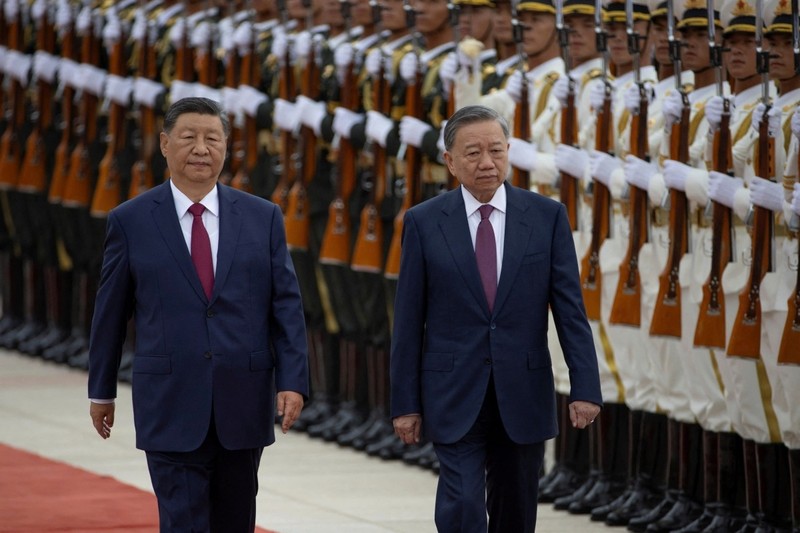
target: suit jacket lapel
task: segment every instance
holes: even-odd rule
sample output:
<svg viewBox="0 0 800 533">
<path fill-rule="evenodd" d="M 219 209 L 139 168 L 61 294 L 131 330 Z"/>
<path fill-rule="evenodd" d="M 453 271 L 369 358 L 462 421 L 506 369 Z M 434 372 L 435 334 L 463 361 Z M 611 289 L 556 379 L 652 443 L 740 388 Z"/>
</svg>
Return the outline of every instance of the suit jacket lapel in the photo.
<svg viewBox="0 0 800 533">
<path fill-rule="evenodd" d="M 214 303 L 226 280 L 231 267 L 238 241 L 242 220 L 231 191 L 226 187 L 218 185 L 220 213 L 219 237 L 214 288 L 210 304 Z"/>
<path fill-rule="evenodd" d="M 488 313 L 488 305 L 480 279 L 470 234 L 464 202 L 460 188 L 456 188 L 455 190 L 448 192 L 448 200 L 443 208 L 443 215 L 440 226 L 451 254 L 468 288 L 482 308 Z"/>
<path fill-rule="evenodd" d="M 160 185 L 161 190 L 154 200 L 156 205 L 152 212 L 155 223 L 170 252 L 184 275 L 195 291 L 202 300 L 206 302 L 206 297 L 193 263 L 180 226 L 170 185 L 168 181 Z"/>
<path fill-rule="evenodd" d="M 497 314 L 513 288 L 521 263 L 522 259 L 533 230 L 533 225 L 525 215 L 529 206 L 523 201 L 521 191 L 506 183 L 507 203 L 502 269 L 499 279 L 493 314 Z"/>
</svg>

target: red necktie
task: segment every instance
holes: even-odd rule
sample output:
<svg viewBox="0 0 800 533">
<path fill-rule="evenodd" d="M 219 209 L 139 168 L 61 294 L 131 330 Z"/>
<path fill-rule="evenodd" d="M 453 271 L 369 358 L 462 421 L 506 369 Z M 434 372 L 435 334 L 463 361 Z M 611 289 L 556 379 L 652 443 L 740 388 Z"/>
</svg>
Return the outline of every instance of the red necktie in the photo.
<svg viewBox="0 0 800 533">
<path fill-rule="evenodd" d="M 488 304 L 490 312 L 493 310 L 497 288 L 497 264 L 495 235 L 489 218 L 494 208 L 494 207 L 486 203 L 479 208 L 481 219 L 477 230 L 475 251 L 478 269 Z"/>
<path fill-rule="evenodd" d="M 202 286 L 209 301 L 213 292 L 214 280 L 214 276 L 210 242 L 209 237 L 202 220 L 202 215 L 206 208 L 201 204 L 195 203 L 188 210 L 193 216 L 191 239 L 191 257 Z"/>
</svg>

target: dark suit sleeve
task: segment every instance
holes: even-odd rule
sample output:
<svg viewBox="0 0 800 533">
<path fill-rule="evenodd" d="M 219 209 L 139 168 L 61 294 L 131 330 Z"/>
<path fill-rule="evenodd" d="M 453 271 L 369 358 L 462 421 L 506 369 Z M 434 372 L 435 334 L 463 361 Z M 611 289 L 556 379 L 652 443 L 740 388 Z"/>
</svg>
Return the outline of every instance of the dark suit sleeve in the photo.
<svg viewBox="0 0 800 533">
<path fill-rule="evenodd" d="M 276 387 L 278 391 L 295 391 L 308 398 L 308 372 L 307 343 L 304 316 L 298 282 L 287 246 L 283 218 L 279 209 L 273 205 L 271 226 L 270 251 L 272 277 L 271 284 L 272 296 L 270 322 L 272 343 L 275 350 L 276 360 Z"/>
<path fill-rule="evenodd" d="M 390 370 L 391 390 L 391 417 L 422 412 L 420 377 L 425 328 L 426 306 L 426 278 L 425 265 L 419 230 L 412 214 L 409 210 L 404 217 L 400 272 L 395 300 Z"/>
<path fill-rule="evenodd" d="M 124 230 L 113 210 L 107 219 L 107 233 L 100 281 L 97 294 L 90 336 L 89 377 L 89 397 L 97 399 L 109 399 L 117 397 L 117 376 L 123 343 L 126 335 L 127 322 L 133 311 L 133 281 L 130 274 L 127 240 Z"/>
<path fill-rule="evenodd" d="M 592 333 L 586 315 L 581 290 L 577 259 L 565 207 L 561 205 L 557 213 L 551 246 L 552 253 L 550 299 L 550 304 L 559 339 L 569 370 L 571 388 L 570 401 L 582 400 L 602 405 L 602 396 L 600 386 L 596 354 Z"/>
</svg>

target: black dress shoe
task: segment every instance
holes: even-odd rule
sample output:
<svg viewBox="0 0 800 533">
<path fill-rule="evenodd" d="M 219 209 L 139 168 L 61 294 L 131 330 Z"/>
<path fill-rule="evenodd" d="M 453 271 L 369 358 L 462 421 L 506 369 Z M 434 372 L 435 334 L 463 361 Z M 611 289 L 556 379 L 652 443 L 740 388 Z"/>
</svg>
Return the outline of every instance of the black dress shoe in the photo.
<svg viewBox="0 0 800 533">
<path fill-rule="evenodd" d="M 663 495 L 659 495 L 650 489 L 640 486 L 632 490 L 629 494 L 627 499 L 622 505 L 608 514 L 605 519 L 606 525 L 613 526 L 620 526 L 627 525 L 631 520 L 645 515 L 661 502 Z"/>
<path fill-rule="evenodd" d="M 9 349 L 17 349 L 19 345 L 39 335 L 46 328 L 43 324 L 33 321 L 23 323 L 23 325 L 0 336 L 0 346 Z"/>
<path fill-rule="evenodd" d="M 384 460 L 393 460 L 400 459 L 408 448 L 408 445 L 404 444 L 400 439 L 394 436 L 394 440 L 389 442 L 387 446 L 380 448 L 377 455 Z"/>
<path fill-rule="evenodd" d="M 342 446 L 352 446 L 355 439 L 360 439 L 379 419 L 384 418 L 383 413 L 377 410 L 373 410 L 363 422 L 355 427 L 337 437 L 337 443 Z"/>
<path fill-rule="evenodd" d="M 19 319 L 10 315 L 7 315 L 0 318 L 0 335 L 4 334 L 5 332 L 18 327 L 20 323 Z"/>
<path fill-rule="evenodd" d="M 42 355 L 49 348 L 56 345 L 62 341 L 67 337 L 67 332 L 58 326 L 53 325 L 45 329 L 42 334 L 20 344 L 19 351 L 33 355 Z"/>
<path fill-rule="evenodd" d="M 649 525 L 646 531 L 649 533 L 661 533 L 672 532 L 688 525 L 701 515 L 702 509 L 700 505 L 692 501 L 685 494 L 681 494 L 669 512 L 656 522 Z"/>
<path fill-rule="evenodd" d="M 574 493 L 587 478 L 579 474 L 569 467 L 561 466 L 558 472 L 548 486 L 540 489 L 538 495 L 538 502 L 543 503 L 549 503 L 553 502 L 557 499 Z"/>
<path fill-rule="evenodd" d="M 360 436 L 354 440 L 352 445 L 354 449 L 363 451 L 371 444 L 379 441 L 394 433 L 394 429 L 390 421 L 384 416 L 382 416 L 365 432 Z"/>
<path fill-rule="evenodd" d="M 304 408 L 293 426 L 293 428 L 299 431 L 307 431 L 309 427 L 329 418 L 333 415 L 333 407 L 330 401 L 322 395 L 315 396 L 308 408 Z"/>
<path fill-rule="evenodd" d="M 556 463 L 553 467 L 548 473 L 540 477 L 539 482 L 539 493 L 540 493 L 552 484 L 555 479 L 561 472 L 564 467 L 561 463 Z"/>
<path fill-rule="evenodd" d="M 428 443 L 422 447 L 420 455 L 417 461 L 418 466 L 427 469 L 432 469 L 434 464 L 434 463 L 438 462 L 438 457 L 436 454 L 434 447 L 432 443 Z"/>
<path fill-rule="evenodd" d="M 624 484 L 613 480 L 607 476 L 601 476 L 600 479 L 584 497 L 570 504 L 568 511 L 571 514 L 587 514 L 591 513 L 593 509 L 607 505 L 620 496 L 624 490 Z"/>
<path fill-rule="evenodd" d="M 591 521 L 605 521 L 608 515 L 613 512 L 622 507 L 635 490 L 631 486 L 619 496 L 610 502 L 606 504 L 592 509 L 590 517 Z"/>
<path fill-rule="evenodd" d="M 554 502 L 554 509 L 559 510 L 567 510 L 573 502 L 575 502 L 583 498 L 591 490 L 594 485 L 598 481 L 600 476 L 599 472 L 594 472 L 588 477 L 578 489 L 571 494 L 558 498 Z"/>
<path fill-rule="evenodd" d="M 324 431 L 321 436 L 324 440 L 329 442 L 337 440 L 339 436 L 347 432 L 363 423 L 364 417 L 362 413 L 357 407 L 355 402 L 348 402 L 342 405 L 337 415 L 336 420 L 336 424 Z"/>
<path fill-rule="evenodd" d="M 702 533 L 712 523 L 714 516 L 714 510 L 709 506 L 707 505 L 703 507 L 703 513 L 689 524 L 675 531 L 675 533 Z"/>
<path fill-rule="evenodd" d="M 433 445 L 430 441 L 422 445 L 411 445 L 408 449 L 402 456 L 402 461 L 407 464 L 414 465 L 419 465 L 420 460 L 425 460 L 425 456 L 429 451 L 433 450 Z"/>
<path fill-rule="evenodd" d="M 88 347 L 82 351 L 73 355 L 68 358 L 67 363 L 70 367 L 79 369 L 84 370 L 88 370 L 89 362 L 89 352 Z"/>
<path fill-rule="evenodd" d="M 726 533 L 738 531 L 744 526 L 744 514 L 740 514 L 731 509 L 730 506 L 722 504 L 712 504 L 711 506 L 714 510 L 714 516 L 712 520 L 703 531 L 703 533 Z"/>
<path fill-rule="evenodd" d="M 396 451 L 396 458 L 400 458 L 406 449 L 405 446 L 399 438 L 393 433 L 388 435 L 387 435 L 382 439 L 367 446 L 365 450 L 369 456 L 376 456 L 388 459 L 390 455 Z M 399 442 L 400 448 L 398 449 L 398 444 Z"/>
<path fill-rule="evenodd" d="M 334 440 L 335 436 L 332 437 L 333 433 L 340 428 L 347 425 L 348 421 L 352 420 L 354 415 L 353 410 L 354 406 L 352 402 L 342 402 L 339 407 L 333 415 L 323 420 L 316 424 L 310 425 L 307 432 L 313 438 L 323 438 L 326 440 Z"/>
<path fill-rule="evenodd" d="M 74 332 L 62 342 L 55 345 L 44 351 L 43 356 L 46 360 L 51 360 L 58 363 L 67 363 L 69 358 L 85 350 L 88 346 L 88 341 L 82 332 Z"/>
<path fill-rule="evenodd" d="M 671 510 L 677 498 L 677 494 L 669 490 L 663 499 L 648 512 L 638 517 L 629 519 L 627 530 L 639 533 L 645 532 L 650 524 L 658 521 Z"/>
</svg>

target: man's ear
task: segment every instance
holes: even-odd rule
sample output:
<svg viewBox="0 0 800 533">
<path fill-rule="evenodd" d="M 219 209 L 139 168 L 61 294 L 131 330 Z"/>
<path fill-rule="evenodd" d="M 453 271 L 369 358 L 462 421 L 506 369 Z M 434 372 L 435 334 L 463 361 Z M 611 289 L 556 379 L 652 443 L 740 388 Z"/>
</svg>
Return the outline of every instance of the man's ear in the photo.
<svg viewBox="0 0 800 533">
<path fill-rule="evenodd" d="M 444 160 L 451 174 L 455 176 L 453 161 L 453 159 L 451 155 L 448 151 L 444 151 L 443 156 Z"/>
<path fill-rule="evenodd" d="M 160 134 L 160 148 L 163 156 L 166 157 L 166 150 L 168 142 L 169 139 L 167 134 L 166 133 L 162 131 Z"/>
</svg>

